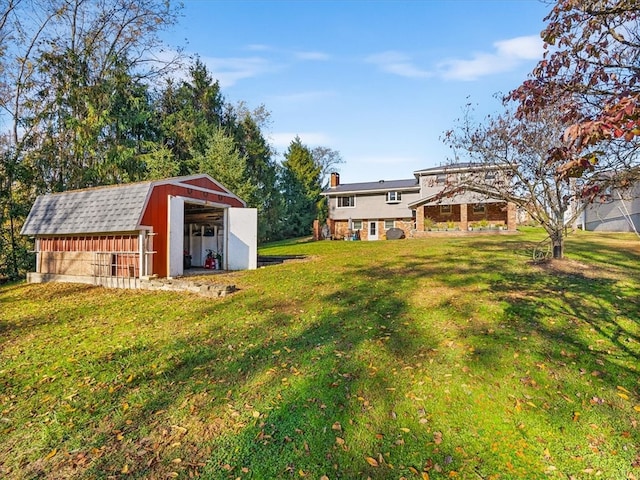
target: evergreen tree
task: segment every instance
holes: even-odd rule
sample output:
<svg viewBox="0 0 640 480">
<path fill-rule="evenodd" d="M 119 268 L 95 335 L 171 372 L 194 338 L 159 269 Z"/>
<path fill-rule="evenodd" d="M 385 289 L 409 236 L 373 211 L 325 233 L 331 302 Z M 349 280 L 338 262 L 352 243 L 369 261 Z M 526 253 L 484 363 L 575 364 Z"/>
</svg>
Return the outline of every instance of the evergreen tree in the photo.
<svg viewBox="0 0 640 480">
<path fill-rule="evenodd" d="M 315 163 L 312 154 L 308 147 L 302 144 L 300 138 L 296 137 L 289 146 L 282 165 L 281 186 L 284 202 L 283 225 L 282 229 L 285 237 L 292 237 L 303 236 L 311 234 L 313 222 L 317 217 L 320 194 L 322 190 L 321 179 L 321 167 Z"/>
<path fill-rule="evenodd" d="M 211 135 L 220 128 L 226 126 L 223 122 L 225 107 L 218 82 L 214 80 L 201 60 L 196 59 L 195 63 L 189 67 L 189 79 L 176 86 L 172 80 L 168 80 L 158 100 L 156 109 L 159 119 L 161 135 L 160 142 L 172 152 L 173 158 L 177 164 L 179 175 L 187 175 L 195 173 L 198 169 L 198 164 L 194 160 L 194 155 L 204 154 Z"/>
<path fill-rule="evenodd" d="M 246 160 L 244 156 L 240 154 L 233 138 L 225 133 L 222 129 L 217 129 L 209 138 L 206 144 L 204 153 L 195 153 L 194 160 L 198 166 L 198 173 L 204 173 L 208 174 L 238 196 L 244 200 L 252 197 L 255 187 L 249 180 L 246 175 Z"/>
<path fill-rule="evenodd" d="M 236 140 L 240 151 L 246 159 L 246 174 L 247 178 L 255 188 L 251 196 L 246 199 L 250 207 L 258 208 L 258 241 L 262 242 L 274 240 L 280 238 L 280 225 L 282 205 L 281 195 L 277 187 L 277 178 L 278 170 L 270 147 L 263 135 L 256 120 L 254 120 L 255 112 L 241 111 L 241 116 L 236 129 Z"/>
</svg>

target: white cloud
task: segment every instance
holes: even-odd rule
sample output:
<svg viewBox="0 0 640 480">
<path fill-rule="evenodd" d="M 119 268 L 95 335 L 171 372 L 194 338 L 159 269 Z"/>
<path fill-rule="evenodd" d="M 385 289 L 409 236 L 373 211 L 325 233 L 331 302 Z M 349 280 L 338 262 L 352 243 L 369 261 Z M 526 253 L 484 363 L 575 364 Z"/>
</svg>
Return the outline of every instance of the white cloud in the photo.
<svg viewBox="0 0 640 480">
<path fill-rule="evenodd" d="M 227 58 L 198 56 L 199 60 L 204 63 L 213 79 L 219 81 L 221 87 L 225 88 L 233 85 L 242 79 L 254 77 L 275 71 L 282 67 L 264 58 L 258 56 L 244 57 L 235 57 Z M 176 80 L 181 81 L 187 81 L 189 78 L 188 69 L 195 57 L 191 58 L 187 52 L 187 57 L 180 60 L 177 69 L 171 72 L 170 76 Z M 176 56 L 177 52 L 170 50 L 165 50 L 155 53 L 154 58 L 159 61 L 166 62 L 173 60 Z"/>
<path fill-rule="evenodd" d="M 372 55 L 371 55 L 364 60 L 367 62 L 377 65 L 382 71 L 404 77 L 413 78 L 427 78 L 434 75 L 430 72 L 419 68 L 413 64 L 410 57 L 403 53 L 395 51 L 387 51 Z"/>
<path fill-rule="evenodd" d="M 247 45 L 246 49 L 250 51 L 269 51 L 273 49 L 269 46 L 264 44 L 249 44 L 251 45 Z"/>
<path fill-rule="evenodd" d="M 321 61 L 328 61 L 331 57 L 330 55 L 322 52 L 312 51 L 306 52 L 298 52 L 294 54 L 296 58 L 300 60 Z"/>
<path fill-rule="evenodd" d="M 500 56 L 505 56 L 527 60 L 539 60 L 544 52 L 542 39 L 537 35 L 533 35 L 531 36 L 524 36 L 502 41 L 499 41 L 494 44 Z"/>
<path fill-rule="evenodd" d="M 330 137 L 326 134 L 322 132 L 299 132 L 295 133 L 289 132 L 282 132 L 278 133 L 273 133 L 269 135 L 269 140 L 271 144 L 277 148 L 287 149 L 296 136 L 298 136 L 303 144 L 310 147 L 320 145 L 326 145 L 331 143 Z"/>
<path fill-rule="evenodd" d="M 481 52 L 475 53 L 471 59 L 467 60 L 457 59 L 447 60 L 438 64 L 442 76 L 447 79 L 471 81 L 480 77 L 502 73 L 512 70 L 526 61 L 541 59 L 543 51 L 543 43 L 539 36 L 524 36 L 493 43 L 495 49 L 493 53 Z"/>
<path fill-rule="evenodd" d="M 206 65 L 213 77 L 218 80 L 222 88 L 228 87 L 233 85 L 238 81 L 242 79 L 255 77 L 276 70 L 277 67 L 264 58 L 258 57 L 243 57 L 227 58 L 201 57 L 201 61 Z"/>
</svg>

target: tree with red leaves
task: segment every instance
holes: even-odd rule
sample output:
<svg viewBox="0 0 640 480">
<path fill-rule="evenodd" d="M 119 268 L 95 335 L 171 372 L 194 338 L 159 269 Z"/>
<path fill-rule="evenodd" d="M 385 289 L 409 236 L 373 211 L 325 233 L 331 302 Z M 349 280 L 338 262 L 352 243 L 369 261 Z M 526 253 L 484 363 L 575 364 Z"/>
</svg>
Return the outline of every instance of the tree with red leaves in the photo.
<svg viewBox="0 0 640 480">
<path fill-rule="evenodd" d="M 636 0 L 559 0 L 545 19 L 548 24 L 541 34 L 547 51 L 528 79 L 507 97 L 519 103 L 518 115 L 525 117 L 547 106 L 569 101 L 572 107 L 564 112 L 564 119 L 569 125 L 564 132 L 562 146 L 550 152 L 549 162 L 554 163 L 563 160 L 555 173 L 562 179 L 580 176 L 586 171 L 592 171 L 597 163 L 599 171 L 607 171 L 609 182 L 614 177 L 623 188 L 639 178 L 637 151 L 640 144 L 640 3 Z"/>
</svg>

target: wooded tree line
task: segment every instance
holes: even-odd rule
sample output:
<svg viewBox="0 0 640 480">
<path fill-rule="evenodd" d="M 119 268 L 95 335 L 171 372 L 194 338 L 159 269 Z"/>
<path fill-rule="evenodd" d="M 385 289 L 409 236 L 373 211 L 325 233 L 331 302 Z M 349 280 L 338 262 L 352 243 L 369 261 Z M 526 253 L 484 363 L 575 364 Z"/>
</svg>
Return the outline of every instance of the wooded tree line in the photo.
<svg viewBox="0 0 640 480">
<path fill-rule="evenodd" d="M 338 153 L 326 147 L 310 149 L 297 138 L 293 139 L 281 163 L 264 133 L 269 124 L 269 111 L 263 106 L 250 110 L 243 101 L 233 105 L 225 100 L 219 85 L 201 61 L 184 59 L 179 53 L 165 59 L 159 34 L 175 24 L 179 10 L 165 0 L 4 0 L 0 14 L 0 277 L 17 278 L 30 268 L 32 243 L 18 233 L 37 195 L 89 187 L 203 173 L 211 175 L 259 211 L 259 242 L 309 234 L 314 219 L 323 214 L 320 194 L 329 168 L 342 161 Z"/>
</svg>

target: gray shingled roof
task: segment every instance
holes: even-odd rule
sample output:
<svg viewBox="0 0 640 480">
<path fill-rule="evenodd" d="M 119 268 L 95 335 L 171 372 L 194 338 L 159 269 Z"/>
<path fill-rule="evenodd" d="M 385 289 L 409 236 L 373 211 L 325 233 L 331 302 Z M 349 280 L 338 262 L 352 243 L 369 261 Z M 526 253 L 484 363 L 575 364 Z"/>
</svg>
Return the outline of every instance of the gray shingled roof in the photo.
<svg viewBox="0 0 640 480">
<path fill-rule="evenodd" d="M 495 170 L 500 168 L 496 165 L 489 164 L 478 162 L 462 162 L 460 163 L 455 163 L 421 169 L 414 172 L 415 175 L 432 174 L 450 172 L 474 170 Z"/>
<path fill-rule="evenodd" d="M 144 210 L 147 198 L 152 186 L 152 182 L 137 183 L 73 191 L 38 196 L 21 231 L 22 235 L 72 234 L 128 232 L 137 230 Z"/>
<path fill-rule="evenodd" d="M 449 196 L 439 197 L 440 193 L 444 190 L 444 186 L 426 188 L 423 192 L 424 196 L 417 200 L 409 204 L 409 207 L 415 207 L 421 205 L 429 206 L 440 205 L 474 204 L 479 203 L 496 203 L 501 202 L 504 200 L 494 198 L 475 192 L 469 191 L 465 191 Z"/>
<path fill-rule="evenodd" d="M 354 192 L 375 191 L 388 191 L 414 189 L 418 190 L 419 186 L 418 182 L 414 177 L 413 179 L 393 180 L 383 180 L 372 182 L 341 184 L 336 187 L 329 188 L 322 193 L 325 195 L 341 194 Z"/>
</svg>

